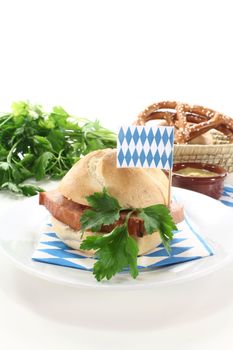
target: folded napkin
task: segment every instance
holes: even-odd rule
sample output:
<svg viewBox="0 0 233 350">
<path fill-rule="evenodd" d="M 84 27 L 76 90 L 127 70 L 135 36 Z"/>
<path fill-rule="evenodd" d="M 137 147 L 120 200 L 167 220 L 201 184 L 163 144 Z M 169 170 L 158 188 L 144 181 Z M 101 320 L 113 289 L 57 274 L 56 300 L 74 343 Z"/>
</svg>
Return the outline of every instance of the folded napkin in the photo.
<svg viewBox="0 0 233 350">
<path fill-rule="evenodd" d="M 214 254 L 211 248 L 194 228 L 186 214 L 185 220 L 181 223 L 177 225 L 178 229 L 174 234 L 174 238 L 171 244 L 172 251 L 170 257 L 167 253 L 162 244 L 155 247 L 154 250 L 142 256 L 138 257 L 138 268 L 143 269 L 153 268 L 165 266 L 193 260 L 212 255 Z M 47 223 L 41 234 L 39 243 L 31 258 L 36 261 L 69 267 L 85 270 L 92 270 L 94 263 L 96 262 L 96 258 L 86 256 L 82 253 L 74 250 L 65 245 L 56 235 L 56 234 L 51 223 Z"/>
<path fill-rule="evenodd" d="M 224 188 L 221 198 L 220 196 L 220 201 L 224 204 L 228 206 L 233 207 L 233 186 L 225 184 Z"/>
</svg>

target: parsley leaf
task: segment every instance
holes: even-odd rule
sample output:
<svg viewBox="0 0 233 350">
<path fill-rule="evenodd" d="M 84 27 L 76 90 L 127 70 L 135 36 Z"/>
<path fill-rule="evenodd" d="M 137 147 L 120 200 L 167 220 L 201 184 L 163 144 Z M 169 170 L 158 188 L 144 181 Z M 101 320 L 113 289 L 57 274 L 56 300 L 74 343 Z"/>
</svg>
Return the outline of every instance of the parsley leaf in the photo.
<svg viewBox="0 0 233 350">
<path fill-rule="evenodd" d="M 157 204 L 143 209 L 139 209 L 140 213 L 139 212 L 139 217 L 143 219 L 145 228 L 147 234 L 151 234 L 157 230 L 160 234 L 164 246 L 169 254 L 171 250 L 170 246 L 170 242 L 173 238 L 173 234 L 172 231 L 177 229 L 176 225 L 174 223 L 169 211 L 167 207 L 161 204 Z"/>
<path fill-rule="evenodd" d="M 80 222 L 81 222 L 82 230 L 86 230 L 88 229 L 94 231 L 94 232 L 99 231 L 102 225 L 108 225 L 112 224 L 119 219 L 121 207 L 116 199 L 108 194 L 107 190 L 104 187 L 103 192 L 97 192 L 87 197 L 86 198 L 89 204 L 93 208 L 85 211 L 81 217 Z"/>
<path fill-rule="evenodd" d="M 138 274 L 137 261 L 138 247 L 136 241 L 128 235 L 127 223 L 116 227 L 109 235 L 104 235 L 88 236 L 79 247 L 84 250 L 96 249 L 96 255 L 99 259 L 94 266 L 93 273 L 97 280 L 100 281 L 105 278 L 110 279 L 117 273 L 121 271 L 125 268 L 129 266 L 131 275 L 134 278 L 136 278 Z"/>
<path fill-rule="evenodd" d="M 43 189 L 39 187 L 34 185 L 24 184 L 19 184 L 18 186 L 21 190 L 23 195 L 27 196 L 31 196 L 35 195 L 39 192 L 43 192 L 44 191 Z"/>
<path fill-rule="evenodd" d="M 119 202 L 113 197 L 109 195 L 106 188 L 103 188 L 103 192 L 97 192 L 87 197 L 87 200 L 90 206 L 94 209 L 98 211 L 108 211 L 106 212 L 115 211 L 119 211 L 121 208 Z"/>
<path fill-rule="evenodd" d="M 53 157 L 53 155 L 50 151 L 44 153 L 36 160 L 34 169 L 35 173 L 36 180 L 40 180 L 44 177 L 46 173 L 46 169 L 48 166 L 50 161 Z"/>
<path fill-rule="evenodd" d="M 4 170 L 5 171 L 9 170 L 10 166 L 11 165 L 7 162 L 0 162 L 0 169 Z"/>
<path fill-rule="evenodd" d="M 10 182 L 6 182 L 2 184 L 1 187 L 3 189 L 7 189 L 14 193 L 18 193 L 17 194 L 21 193 L 21 189 L 14 183 Z"/>
<path fill-rule="evenodd" d="M 90 230 L 94 232 L 100 231 L 101 227 L 102 226 L 104 222 L 104 218 L 101 212 L 97 212 L 87 209 L 89 210 L 85 210 L 80 219 L 81 224 L 82 228 L 82 231 L 86 230 Z M 115 221 L 114 219 L 113 223 Z M 108 214 L 107 217 L 108 219 Z"/>
</svg>

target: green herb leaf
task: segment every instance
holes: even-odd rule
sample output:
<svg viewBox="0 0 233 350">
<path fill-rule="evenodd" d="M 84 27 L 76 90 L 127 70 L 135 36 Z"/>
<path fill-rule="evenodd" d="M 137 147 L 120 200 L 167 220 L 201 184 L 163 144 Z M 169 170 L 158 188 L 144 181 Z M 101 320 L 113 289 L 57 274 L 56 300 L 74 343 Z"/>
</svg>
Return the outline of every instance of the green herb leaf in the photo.
<svg viewBox="0 0 233 350">
<path fill-rule="evenodd" d="M 81 224 L 83 232 L 85 230 L 90 230 L 94 232 L 96 232 L 100 231 L 101 227 L 104 223 L 104 219 L 101 212 L 96 212 L 92 210 L 85 210 L 80 219 Z M 115 221 L 114 219 L 113 223 Z"/>
<path fill-rule="evenodd" d="M 28 196 L 33 196 L 37 194 L 39 193 L 37 192 L 41 192 L 45 191 L 41 188 L 37 186 L 33 185 L 24 184 L 21 184 L 17 186 L 22 190 L 23 195 Z"/>
<path fill-rule="evenodd" d="M 82 230 L 86 230 L 88 229 L 94 232 L 99 231 L 102 225 L 109 225 L 113 223 L 119 219 L 121 207 L 116 199 L 108 194 L 107 190 L 104 187 L 103 192 L 94 193 L 93 195 L 86 197 L 87 200 L 92 209 L 86 210 L 81 217 L 80 221 L 82 226 Z"/>
<path fill-rule="evenodd" d="M 7 182 L 5 183 L 0 187 L 3 189 L 7 189 L 13 192 L 18 194 L 23 192 L 21 190 L 16 184 L 15 184 L 11 182 Z"/>
<path fill-rule="evenodd" d="M 35 136 L 34 137 L 34 142 L 36 146 L 40 146 L 41 147 L 45 150 L 52 151 L 52 146 L 48 139 L 42 136 L 37 135 Z"/>
<path fill-rule="evenodd" d="M 51 130 L 48 135 L 47 138 L 52 146 L 52 147 L 55 151 L 59 153 L 65 146 L 66 141 L 64 133 L 58 130 Z"/>
<path fill-rule="evenodd" d="M 69 117 L 69 114 L 60 106 L 57 106 L 53 107 L 53 113 L 55 113 L 55 114 L 63 116 L 67 118 Z"/>
<path fill-rule="evenodd" d="M 21 164 L 24 166 L 30 167 L 32 165 L 36 158 L 35 155 L 34 155 L 30 153 L 25 153 L 23 159 L 21 160 Z"/>
<path fill-rule="evenodd" d="M 4 160 L 7 156 L 8 152 L 0 143 L 0 160 Z"/>
<path fill-rule="evenodd" d="M 18 184 L 26 179 L 25 178 L 23 175 L 23 174 L 15 165 L 11 165 L 12 169 L 12 172 L 11 172 L 13 180 L 14 180 L 15 184 Z"/>
<path fill-rule="evenodd" d="M 10 164 L 7 162 L 0 162 L 0 169 L 1 169 L 5 171 L 9 170 L 10 168 Z"/>
<path fill-rule="evenodd" d="M 42 132 L 46 132 L 46 129 L 54 129 L 55 125 L 54 121 L 51 118 L 47 119 L 42 119 L 40 118 L 38 122 L 38 126 L 44 131 Z"/>
<path fill-rule="evenodd" d="M 167 207 L 161 204 L 157 204 L 143 209 L 139 209 L 140 212 L 138 216 L 144 220 L 145 231 L 146 229 L 147 234 L 151 234 L 156 231 L 158 231 L 159 232 L 165 248 L 169 254 L 171 250 L 170 246 L 170 242 L 173 238 L 173 234 L 172 231 L 177 229 L 176 225 L 174 223 L 169 211 Z"/>
<path fill-rule="evenodd" d="M 121 207 L 118 201 L 108 193 L 106 188 L 103 188 L 103 191 L 94 193 L 94 194 L 87 197 L 86 198 L 90 206 L 97 211 L 108 212 L 116 211 L 119 212 L 119 211 L 121 208 Z"/>
<path fill-rule="evenodd" d="M 136 278 L 138 274 L 137 264 L 137 260 L 138 248 L 136 241 L 128 234 L 127 224 L 124 224 L 115 228 L 111 233 L 112 234 L 101 236 L 103 235 L 90 236 L 85 239 L 81 245 L 80 249 L 86 250 L 95 249 L 98 260 L 94 266 L 93 273 L 98 281 L 100 281 L 105 278 L 109 280 L 117 273 L 128 267 L 130 268 L 131 277 Z"/>
<path fill-rule="evenodd" d="M 45 176 L 47 167 L 48 167 L 50 160 L 55 156 L 50 152 L 45 152 L 36 160 L 34 169 L 35 175 L 36 180 L 40 180 Z"/>
<path fill-rule="evenodd" d="M 28 111 L 28 104 L 26 102 L 22 101 L 17 101 L 19 102 L 14 102 L 12 103 L 12 107 L 13 115 L 16 117 L 22 116 L 26 116 Z"/>
</svg>

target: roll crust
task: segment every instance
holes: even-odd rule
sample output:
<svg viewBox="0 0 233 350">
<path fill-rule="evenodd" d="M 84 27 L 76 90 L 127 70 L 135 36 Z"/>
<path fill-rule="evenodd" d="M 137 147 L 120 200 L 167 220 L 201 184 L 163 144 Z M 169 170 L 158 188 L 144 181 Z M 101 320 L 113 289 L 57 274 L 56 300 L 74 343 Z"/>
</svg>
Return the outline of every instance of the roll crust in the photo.
<svg viewBox="0 0 233 350">
<path fill-rule="evenodd" d="M 117 154 L 116 149 L 105 149 L 92 152 L 76 163 L 60 182 L 59 191 L 67 198 L 84 205 L 88 205 L 86 197 L 96 192 L 101 192 L 104 186 L 111 195 L 118 199 L 121 206 L 125 208 L 141 208 L 156 204 L 168 204 L 168 179 L 161 169 L 128 168 L 116 168 L 116 160 Z"/>
</svg>

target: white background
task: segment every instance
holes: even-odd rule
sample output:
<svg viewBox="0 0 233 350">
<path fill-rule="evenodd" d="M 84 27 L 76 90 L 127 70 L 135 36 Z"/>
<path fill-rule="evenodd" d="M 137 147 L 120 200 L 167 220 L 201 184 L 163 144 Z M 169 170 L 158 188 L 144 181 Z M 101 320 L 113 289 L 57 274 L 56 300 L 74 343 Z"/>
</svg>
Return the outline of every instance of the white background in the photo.
<svg viewBox="0 0 233 350">
<path fill-rule="evenodd" d="M 202 104 L 233 115 L 232 99 L 233 63 L 232 40 L 233 27 L 231 1 L 198 1 L 164 1 L 95 0 L 76 1 L 66 0 L 17 1 L 7 0 L 0 0 L 0 110 L 8 110 L 13 100 L 26 99 L 43 104 L 48 108 L 56 104 L 60 104 L 77 115 L 100 119 L 110 126 L 117 120 L 131 121 L 150 103 L 166 99 Z"/>
<path fill-rule="evenodd" d="M 233 68 L 232 35 L 233 31 L 232 4 L 231 0 L 211 1 L 174 1 L 86 0 L 80 1 L 62 0 L 18 1 L 0 0 L 0 111 L 8 111 L 12 101 L 26 99 L 43 104 L 48 109 L 57 104 L 61 105 L 71 113 L 92 119 L 99 118 L 108 128 L 134 120 L 138 113 L 149 104 L 161 100 L 177 100 L 205 105 L 233 116 L 232 92 Z M 4 257 L 0 256 L 0 348 L 4 350 L 17 348 L 32 349 L 54 349 L 96 349 L 108 347 L 123 349 L 132 349 L 152 347 L 181 349 L 185 348 L 194 349 L 232 349 L 233 306 L 229 295 L 233 295 L 232 267 L 220 274 L 228 281 L 222 291 L 219 285 L 212 307 L 202 309 L 193 322 L 185 319 L 177 324 L 167 321 L 168 325 L 150 324 L 149 330 L 132 327 L 129 331 L 123 330 L 115 322 L 113 327 L 104 329 L 93 323 L 82 325 L 62 321 L 63 316 L 59 311 L 59 298 L 55 299 L 58 306 L 47 313 L 40 312 L 40 302 L 41 282 L 30 278 L 10 265 Z M 229 291 L 228 302 L 217 308 L 213 305 L 227 297 L 220 293 Z M 53 295 L 56 291 L 55 287 L 44 283 L 43 287 L 50 291 L 49 298 L 53 299 Z M 216 280 L 219 276 L 215 276 L 211 283 L 215 292 Z M 91 320 L 93 310 L 86 305 Z M 20 290 L 20 278 L 25 290 Z M 209 299 L 203 288 L 204 298 Z M 58 295 L 62 290 L 57 287 Z"/>
</svg>

